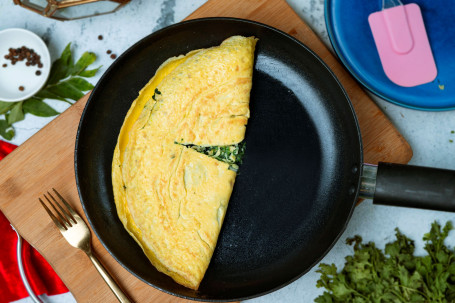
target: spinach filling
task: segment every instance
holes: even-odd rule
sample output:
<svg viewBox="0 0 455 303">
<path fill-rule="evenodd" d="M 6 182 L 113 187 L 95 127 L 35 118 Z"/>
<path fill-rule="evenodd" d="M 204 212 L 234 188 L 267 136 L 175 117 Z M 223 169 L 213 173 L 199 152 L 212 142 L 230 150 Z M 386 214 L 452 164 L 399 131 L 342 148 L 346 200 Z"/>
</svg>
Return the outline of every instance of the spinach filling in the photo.
<svg viewBox="0 0 455 303">
<path fill-rule="evenodd" d="M 223 162 L 230 164 L 229 169 L 237 172 L 239 168 L 239 164 L 241 164 L 245 153 L 246 145 L 244 141 L 240 142 L 241 143 L 231 145 L 223 146 L 205 146 L 207 147 L 197 145 L 187 144 L 182 144 L 175 142 L 177 144 L 183 145 L 189 148 L 191 148 L 199 152 L 216 159 Z"/>
</svg>

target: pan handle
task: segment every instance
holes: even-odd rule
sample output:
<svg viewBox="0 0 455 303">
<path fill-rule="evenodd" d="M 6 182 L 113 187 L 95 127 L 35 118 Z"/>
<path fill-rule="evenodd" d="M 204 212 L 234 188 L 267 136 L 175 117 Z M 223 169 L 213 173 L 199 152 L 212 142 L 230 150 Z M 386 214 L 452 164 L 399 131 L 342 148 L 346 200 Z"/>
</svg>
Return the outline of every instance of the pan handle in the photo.
<svg viewBox="0 0 455 303">
<path fill-rule="evenodd" d="M 380 162 L 377 168 L 370 165 L 364 165 L 360 195 L 365 198 L 373 198 L 373 203 L 386 205 L 438 210 L 455 212 L 455 171 L 450 170 Z M 374 179 L 374 173 L 376 173 L 376 177 Z"/>
</svg>

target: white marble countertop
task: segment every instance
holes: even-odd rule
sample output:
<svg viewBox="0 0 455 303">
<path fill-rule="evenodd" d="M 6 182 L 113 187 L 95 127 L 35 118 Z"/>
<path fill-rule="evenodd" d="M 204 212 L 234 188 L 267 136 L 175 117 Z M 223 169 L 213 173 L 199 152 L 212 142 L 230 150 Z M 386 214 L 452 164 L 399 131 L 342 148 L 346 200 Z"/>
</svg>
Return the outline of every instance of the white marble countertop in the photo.
<svg viewBox="0 0 455 303">
<path fill-rule="evenodd" d="M 31 30 L 43 38 L 48 45 L 53 61 L 59 55 L 67 43 L 71 42 L 76 58 L 86 51 L 93 51 L 99 56 L 94 65 L 102 65 L 100 72 L 90 80 L 94 85 L 113 61 L 105 51 L 109 49 L 119 55 L 141 38 L 163 27 L 180 21 L 205 2 L 204 0 L 135 0 L 114 14 L 67 22 L 60 22 L 45 18 L 14 5 L 12 0 L 2 0 L 0 4 L 0 30 L 15 27 Z M 366 241 L 375 241 L 379 247 L 394 239 L 394 228 L 399 227 L 401 231 L 416 240 L 417 254 L 423 254 L 423 244 L 420 237 L 429 230 L 431 222 L 438 219 L 442 224 L 454 217 L 451 213 L 381 206 L 373 206 L 369 199 L 356 208 L 344 234 L 323 261 L 342 267 L 346 255 L 353 251 L 345 243 L 345 239 L 359 233 Z M 409 142 L 414 152 L 411 164 L 444 168 L 455 169 L 455 144 L 448 140 L 455 140 L 455 135 L 450 132 L 455 129 L 455 111 L 439 112 L 424 112 L 400 107 L 374 97 L 375 101 Z M 268 295 L 251 300 L 248 302 L 311 302 L 323 291 L 315 287 L 318 276 L 314 267 L 310 272 L 291 284 Z M 287 0 L 294 9 L 315 31 L 328 46 L 329 44 L 324 18 L 324 0 Z M 43 118 L 27 115 L 26 119 L 15 125 L 16 135 L 11 142 L 15 144 L 21 144 L 51 120 L 51 118 Z M 62 102 L 48 102 L 61 112 L 69 105 Z M 53 299 L 52 302 L 74 302 L 70 295 Z M 452 233 L 449 241 L 452 246 L 455 242 Z M 98 35 L 103 35 L 104 40 L 98 40 Z"/>
</svg>

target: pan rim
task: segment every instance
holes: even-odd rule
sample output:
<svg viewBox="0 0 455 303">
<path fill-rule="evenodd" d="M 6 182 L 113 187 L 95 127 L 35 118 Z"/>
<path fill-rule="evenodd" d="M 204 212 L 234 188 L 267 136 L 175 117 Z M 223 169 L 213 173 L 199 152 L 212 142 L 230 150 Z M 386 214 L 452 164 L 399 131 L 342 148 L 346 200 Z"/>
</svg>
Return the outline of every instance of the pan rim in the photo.
<svg viewBox="0 0 455 303">
<path fill-rule="evenodd" d="M 357 179 L 356 190 L 353 196 L 353 200 L 344 224 L 340 229 L 338 234 L 324 252 L 312 264 L 307 270 L 303 271 L 288 281 L 266 291 L 247 296 L 222 299 L 210 299 L 198 297 L 192 297 L 167 290 L 160 287 L 144 279 L 134 272 L 118 259 L 100 236 L 98 231 L 94 227 L 93 222 L 84 202 L 78 167 L 78 156 L 80 148 L 79 143 L 81 133 L 85 119 L 94 103 L 94 96 L 97 90 L 110 75 L 111 70 L 115 68 L 122 58 L 126 57 L 139 45 L 152 36 L 156 36 L 165 31 L 194 23 L 205 22 L 229 21 L 250 24 L 268 29 L 277 33 L 285 38 L 290 39 L 304 49 L 316 59 L 319 63 L 331 76 L 338 86 L 344 96 L 352 115 L 357 133 L 359 148 L 359 165 L 363 166 L 363 147 L 358 119 L 349 97 L 341 83 L 334 73 L 322 59 L 313 51 L 299 40 L 284 32 L 278 29 L 263 23 L 246 19 L 227 17 L 207 17 L 184 21 L 165 27 L 142 38 L 132 45 L 120 55 L 116 61 L 107 69 L 98 81 L 90 95 L 81 115 L 76 135 L 74 158 L 74 165 L 77 190 L 86 217 L 96 236 L 103 246 L 116 261 L 131 274 L 143 282 L 165 293 L 181 298 L 206 302 L 228 302 L 248 300 L 262 296 L 271 293 L 288 285 L 295 281 L 307 273 L 322 260 L 338 241 L 345 230 L 351 218 L 358 198 L 360 187 L 360 172 Z M 361 166 L 357 169 L 361 172 Z"/>
</svg>

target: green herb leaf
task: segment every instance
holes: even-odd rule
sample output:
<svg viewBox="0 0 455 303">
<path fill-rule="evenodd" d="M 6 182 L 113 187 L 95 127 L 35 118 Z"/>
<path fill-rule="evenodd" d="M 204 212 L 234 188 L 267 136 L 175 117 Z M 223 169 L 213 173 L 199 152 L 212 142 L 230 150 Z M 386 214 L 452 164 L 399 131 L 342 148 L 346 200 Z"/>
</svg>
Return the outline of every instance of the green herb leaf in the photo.
<svg viewBox="0 0 455 303">
<path fill-rule="evenodd" d="M 48 91 L 62 98 L 67 98 L 76 101 L 83 97 L 84 95 L 82 91 L 73 85 L 67 80 L 59 83 L 53 86 L 48 87 Z"/>
<path fill-rule="evenodd" d="M 68 67 L 61 59 L 57 59 L 52 65 L 49 78 L 47 82 L 48 86 L 56 83 L 62 79 L 65 78 L 67 73 Z"/>
<path fill-rule="evenodd" d="M 88 91 L 93 89 L 94 87 L 93 85 L 84 79 L 79 77 L 75 77 L 65 81 L 69 84 L 82 91 Z"/>
<path fill-rule="evenodd" d="M 161 92 L 156 88 L 155 87 L 154 93 L 152 97 L 153 100 L 156 101 L 158 101 L 156 99 L 156 95 L 161 95 Z"/>
<path fill-rule="evenodd" d="M 48 89 L 45 88 L 41 90 L 33 97 L 36 97 L 42 99 L 51 99 L 63 101 L 67 101 L 65 98 L 61 97 L 58 95 L 48 90 Z"/>
<path fill-rule="evenodd" d="M 42 100 L 43 99 L 35 98 L 31 98 L 23 102 L 23 109 L 25 113 L 29 113 L 37 116 L 44 117 L 49 117 L 54 116 L 59 114 L 60 113 L 56 111 Z"/>
<path fill-rule="evenodd" d="M 7 112 L 14 106 L 15 102 L 8 102 L 0 101 L 0 115 L 3 114 L 5 114 Z"/>
<path fill-rule="evenodd" d="M 94 53 L 90 52 L 84 52 L 74 66 L 71 71 L 71 75 L 73 75 L 75 76 L 80 74 L 81 73 L 90 65 L 96 60 L 96 56 Z"/>
<path fill-rule="evenodd" d="M 71 70 L 72 70 L 73 66 L 72 56 L 70 47 L 72 43 L 69 43 L 65 48 L 61 55 L 61 57 L 55 61 L 52 65 L 49 78 L 46 85 L 50 85 L 55 84 L 59 81 L 65 78 L 69 75 Z"/>
<path fill-rule="evenodd" d="M 60 57 L 63 63 L 71 67 L 73 64 L 71 48 L 71 43 L 68 43 L 64 50 L 63 51 Z"/>
<path fill-rule="evenodd" d="M 7 140 L 11 140 L 14 136 L 15 133 L 13 127 L 7 123 L 7 121 L 2 119 L 1 121 L 0 119 L 0 136 L 1 136 Z"/>
<path fill-rule="evenodd" d="M 22 107 L 23 101 L 19 102 L 16 102 L 12 108 L 10 112 L 7 116 L 7 121 L 9 125 L 11 125 L 16 122 L 20 121 L 24 119 L 24 115 Z"/>
<path fill-rule="evenodd" d="M 96 75 L 96 74 L 102 66 L 99 67 L 95 69 L 89 70 L 84 70 L 78 74 L 79 76 L 84 77 L 92 77 Z"/>
</svg>

